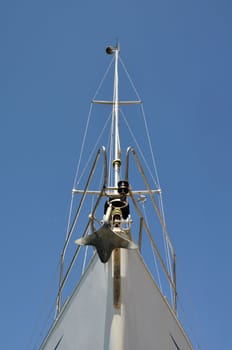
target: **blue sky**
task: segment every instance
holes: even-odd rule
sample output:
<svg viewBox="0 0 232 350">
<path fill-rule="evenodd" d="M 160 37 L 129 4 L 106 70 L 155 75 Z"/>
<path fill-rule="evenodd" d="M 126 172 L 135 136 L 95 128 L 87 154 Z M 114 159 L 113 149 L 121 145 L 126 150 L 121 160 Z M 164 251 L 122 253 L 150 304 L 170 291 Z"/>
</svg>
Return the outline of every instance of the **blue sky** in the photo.
<svg viewBox="0 0 232 350">
<path fill-rule="evenodd" d="M 0 271 L 1 279 L 0 299 L 1 307 L 1 347 L 7 350 L 19 349 L 28 350 L 33 348 L 32 340 L 37 333 L 44 316 L 43 309 L 47 307 L 49 295 L 55 295 L 57 284 L 57 266 L 61 247 L 65 237 L 70 197 L 79 150 L 90 101 L 109 62 L 104 50 L 107 45 L 114 44 L 119 37 L 123 59 L 143 100 L 151 132 L 164 198 L 164 204 L 168 228 L 177 252 L 179 281 L 184 281 L 194 314 L 196 333 L 200 335 L 200 349 L 231 349 L 231 300 L 232 286 L 231 263 L 231 213 L 232 173 L 231 158 L 232 140 L 231 135 L 232 89 L 232 5 L 229 0 L 123 1 L 36 1 L 11 0 L 0 3 L 0 36 L 1 54 L 0 105 L 1 125 L 0 132 L 1 178 L 0 186 L 1 240 Z"/>
</svg>

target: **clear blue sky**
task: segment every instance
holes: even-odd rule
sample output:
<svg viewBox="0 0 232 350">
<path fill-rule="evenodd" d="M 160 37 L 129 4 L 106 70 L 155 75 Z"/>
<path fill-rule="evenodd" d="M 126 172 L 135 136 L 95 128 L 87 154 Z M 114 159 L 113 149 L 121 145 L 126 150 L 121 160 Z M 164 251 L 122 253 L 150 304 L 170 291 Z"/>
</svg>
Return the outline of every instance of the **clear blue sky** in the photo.
<svg viewBox="0 0 232 350">
<path fill-rule="evenodd" d="M 151 130 L 155 130 L 154 144 L 161 185 L 164 192 L 164 203 L 168 227 L 177 252 L 180 279 L 184 277 L 184 282 L 192 303 L 197 335 L 201 335 L 201 349 L 216 350 L 232 350 L 231 336 L 232 290 L 231 255 L 232 232 L 231 227 L 232 166 L 231 161 L 232 139 L 231 135 L 232 89 L 232 4 L 230 0 L 186 0 L 100 1 L 2 0 L 0 7 L 0 42 L 1 48 L 0 63 L 0 115 L 1 121 L 0 134 L 1 176 L 0 187 L 1 239 L 0 272 L 1 279 L 0 298 L 1 348 L 5 350 L 32 350 L 32 339 L 38 331 L 38 326 L 47 298 L 48 286 L 51 286 L 51 293 L 55 294 L 57 282 L 55 274 L 61 246 L 65 236 L 70 195 L 84 125 L 87 115 L 90 101 L 108 63 L 104 50 L 106 46 L 120 40 L 122 56 L 144 102 Z"/>
</svg>

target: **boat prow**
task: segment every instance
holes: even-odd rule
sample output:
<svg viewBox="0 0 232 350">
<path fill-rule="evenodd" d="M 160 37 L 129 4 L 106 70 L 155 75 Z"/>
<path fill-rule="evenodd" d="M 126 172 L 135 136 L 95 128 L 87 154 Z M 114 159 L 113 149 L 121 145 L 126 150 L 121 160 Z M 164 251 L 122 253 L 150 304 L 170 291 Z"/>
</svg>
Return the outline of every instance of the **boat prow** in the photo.
<svg viewBox="0 0 232 350">
<path fill-rule="evenodd" d="M 57 299 L 57 310 L 56 318 L 47 336 L 41 345 L 40 350 L 72 350 L 76 349 L 113 350 L 193 350 L 192 346 L 177 316 L 176 263 L 176 256 L 167 230 L 163 212 L 162 197 L 159 181 L 155 181 L 147 160 L 142 153 L 143 164 L 135 149 L 127 146 L 124 162 L 121 158 L 122 153 L 120 141 L 119 114 L 124 105 L 141 104 L 141 100 L 138 95 L 136 101 L 120 101 L 118 94 L 118 75 L 119 49 L 118 45 L 113 48 L 107 48 L 107 54 L 113 54 L 115 59 L 113 97 L 112 101 L 93 100 L 92 104 L 110 105 L 112 119 L 109 132 L 109 150 L 102 146 L 97 152 L 82 190 L 76 182 L 72 192 L 72 199 L 78 197 L 77 205 L 73 206 L 71 201 L 68 230 L 60 261 L 60 278 Z M 82 274 L 79 279 L 75 276 L 76 287 L 63 305 L 64 289 L 71 273 L 77 274 L 74 266 L 80 268 L 76 260 L 84 251 Z M 147 264 L 147 252 L 152 252 L 156 269 L 155 273 Z M 165 281 L 165 286 L 170 295 L 166 298 L 160 285 L 160 270 Z M 71 238 L 73 233 L 77 236 L 75 249 Z M 156 170 L 153 153 L 151 151 L 152 168 Z M 69 263 L 66 262 L 67 251 L 71 244 L 71 253 L 68 257 Z M 148 179 L 143 166 L 148 166 L 150 178 Z M 86 263 L 89 246 L 93 247 Z M 149 214 L 150 222 L 145 210 L 145 201 Z M 89 189 L 98 182 L 98 189 Z M 148 131 L 146 122 L 144 128 Z M 158 239 L 158 229 L 161 234 Z M 99 162 L 103 158 L 103 164 Z"/>
<path fill-rule="evenodd" d="M 175 314 L 162 294 L 148 270 L 138 250 L 131 250 L 123 257 L 127 259 L 127 271 L 122 271 L 121 289 L 120 294 L 120 307 L 115 314 L 114 301 L 114 279 L 113 258 L 106 264 L 102 264 L 96 254 L 72 295 L 66 303 L 57 318 L 42 346 L 40 350 L 57 349 L 62 350 L 85 349 L 107 350 L 111 349 L 112 335 L 112 328 L 117 320 L 118 316 L 123 317 L 124 329 L 123 334 L 116 340 L 118 344 L 118 349 L 132 350 L 141 350 L 180 349 L 191 350 L 192 346 Z"/>
</svg>

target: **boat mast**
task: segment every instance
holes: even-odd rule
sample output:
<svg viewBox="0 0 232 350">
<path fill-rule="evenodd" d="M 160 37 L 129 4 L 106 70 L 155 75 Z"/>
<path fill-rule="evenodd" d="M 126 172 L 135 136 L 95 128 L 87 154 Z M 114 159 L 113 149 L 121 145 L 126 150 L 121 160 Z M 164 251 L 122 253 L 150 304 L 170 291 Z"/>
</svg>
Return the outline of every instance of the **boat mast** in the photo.
<svg viewBox="0 0 232 350">
<path fill-rule="evenodd" d="M 113 162 L 114 172 L 114 187 L 117 187 L 120 179 L 120 174 L 121 158 L 120 160 L 121 154 L 120 145 L 119 124 L 119 104 L 118 83 L 118 69 L 119 51 L 119 47 L 117 44 L 115 48 L 111 48 L 113 54 L 114 52 L 115 56 L 115 60 L 114 81 L 113 102 L 113 109 L 112 113 L 114 124 L 114 158 Z M 108 50 L 110 50 L 109 47 Z"/>
<path fill-rule="evenodd" d="M 124 339 L 125 317 L 124 305 L 121 302 L 121 279 L 125 274 L 126 269 L 127 253 L 124 249 L 117 248 L 113 251 L 112 255 L 112 259 L 109 263 L 109 269 L 112 268 L 112 273 L 113 285 L 109 286 L 109 291 L 113 286 L 113 295 L 114 311 L 111 325 L 109 341 L 109 350 L 124 350 Z M 120 142 L 119 121 L 119 83 L 118 74 L 119 48 L 118 44 L 113 48 L 109 47 L 105 50 L 109 54 L 115 54 L 114 79 L 112 110 L 112 114 L 114 130 L 114 159 L 112 163 L 114 170 L 114 193 L 118 194 L 118 184 L 120 180 L 121 154 Z"/>
</svg>

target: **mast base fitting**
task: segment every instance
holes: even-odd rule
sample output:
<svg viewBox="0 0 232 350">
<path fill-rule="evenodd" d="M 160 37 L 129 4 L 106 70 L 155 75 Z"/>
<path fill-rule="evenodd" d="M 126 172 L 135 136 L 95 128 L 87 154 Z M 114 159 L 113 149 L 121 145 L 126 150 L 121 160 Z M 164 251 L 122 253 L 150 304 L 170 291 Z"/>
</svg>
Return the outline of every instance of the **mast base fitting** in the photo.
<svg viewBox="0 0 232 350">
<path fill-rule="evenodd" d="M 118 166 L 120 167 L 121 165 L 121 160 L 119 159 L 115 159 L 115 161 L 114 159 L 112 163 L 113 167 Z"/>
<path fill-rule="evenodd" d="M 126 199 L 126 197 L 121 197 L 117 198 L 113 197 L 110 197 L 108 201 L 105 202 L 104 209 L 104 215 L 105 215 L 110 204 L 112 205 L 112 214 L 117 212 L 118 215 L 120 210 L 121 213 L 120 214 L 125 221 L 127 219 L 130 213 L 129 204 Z M 115 210 L 116 208 L 116 212 Z"/>
</svg>

